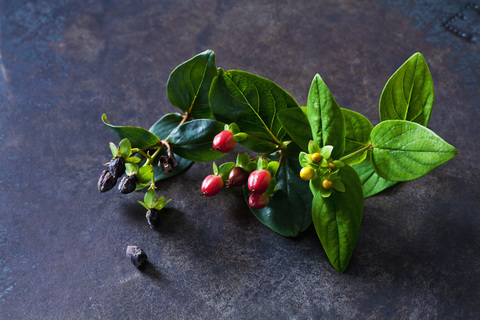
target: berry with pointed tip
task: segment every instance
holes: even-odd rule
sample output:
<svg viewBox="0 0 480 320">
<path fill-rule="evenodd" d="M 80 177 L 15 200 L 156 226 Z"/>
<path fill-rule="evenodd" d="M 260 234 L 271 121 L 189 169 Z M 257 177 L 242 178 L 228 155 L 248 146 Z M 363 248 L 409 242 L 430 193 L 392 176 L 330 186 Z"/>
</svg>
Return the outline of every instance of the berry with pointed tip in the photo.
<svg viewBox="0 0 480 320">
<path fill-rule="evenodd" d="M 270 173 L 266 170 L 256 170 L 251 173 L 248 179 L 248 189 L 254 193 L 260 194 L 263 193 L 267 190 L 269 185 L 271 181 L 271 177 Z"/>
<path fill-rule="evenodd" d="M 203 181 L 201 186 L 201 190 L 202 194 L 208 197 L 209 197 L 217 195 L 220 191 L 224 184 L 224 183 L 221 177 L 217 175 L 208 175 Z"/>
<path fill-rule="evenodd" d="M 228 130 L 224 130 L 215 136 L 213 140 L 213 148 L 218 151 L 223 153 L 227 153 L 231 151 L 235 148 L 236 144 L 233 133 L 232 132 Z"/>
<path fill-rule="evenodd" d="M 254 209 L 261 209 L 265 207 L 269 202 L 269 198 L 267 194 L 265 193 L 251 193 L 249 197 L 249 206 Z"/>
<path fill-rule="evenodd" d="M 231 171 L 229 175 L 227 186 L 228 187 L 233 186 L 233 187 L 245 185 L 248 181 L 249 176 L 249 172 L 244 169 L 240 167 L 236 167 L 231 170 Z"/>
</svg>

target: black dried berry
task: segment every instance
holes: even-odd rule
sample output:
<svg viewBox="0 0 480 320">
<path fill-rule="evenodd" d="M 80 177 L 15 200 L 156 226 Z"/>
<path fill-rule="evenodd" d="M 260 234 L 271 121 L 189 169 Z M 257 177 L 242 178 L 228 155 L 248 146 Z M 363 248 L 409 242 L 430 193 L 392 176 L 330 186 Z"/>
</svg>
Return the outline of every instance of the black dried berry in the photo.
<svg viewBox="0 0 480 320">
<path fill-rule="evenodd" d="M 101 175 L 98 182 L 98 188 L 100 192 L 100 193 L 108 191 L 114 187 L 117 181 L 117 179 L 111 174 L 109 170 L 104 170 Z"/>
<path fill-rule="evenodd" d="M 136 177 L 134 176 L 126 176 L 122 178 L 118 187 L 119 191 L 123 194 L 127 194 L 133 192 L 136 188 Z"/>
<path fill-rule="evenodd" d="M 147 221 L 149 225 L 152 229 L 158 226 L 160 218 L 160 211 L 156 209 L 151 209 L 147 211 L 146 216 Z"/>
<path fill-rule="evenodd" d="M 126 169 L 125 165 L 125 161 L 124 159 L 120 157 L 121 158 L 116 158 L 110 161 L 109 165 L 109 169 L 113 177 L 118 179 L 120 177 L 125 173 L 125 169 Z"/>
<path fill-rule="evenodd" d="M 140 248 L 137 246 L 127 246 L 126 252 L 127 258 L 128 256 L 131 260 L 131 261 L 136 267 L 140 267 L 142 265 L 146 262 L 148 258 L 144 250 Z"/>
</svg>

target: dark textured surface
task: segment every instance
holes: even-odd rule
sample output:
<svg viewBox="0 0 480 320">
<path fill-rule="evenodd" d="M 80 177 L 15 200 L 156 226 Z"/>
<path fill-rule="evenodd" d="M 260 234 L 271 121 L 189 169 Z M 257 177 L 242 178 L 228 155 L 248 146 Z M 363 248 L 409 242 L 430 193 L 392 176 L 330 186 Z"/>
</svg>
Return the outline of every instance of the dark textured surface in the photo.
<svg viewBox="0 0 480 320">
<path fill-rule="evenodd" d="M 364 1 L 217 1 L 37 0 L 0 0 L 0 144 L 3 152 L 0 173 L 0 319 L 174 319 L 178 318 L 365 319 L 478 319 L 480 315 L 480 261 L 479 124 L 480 44 L 468 43 L 443 30 L 442 22 L 461 9 L 467 1 Z M 109 156 L 108 141 L 116 141 L 99 119 L 104 112 L 112 123 L 148 127 L 164 113 L 175 111 L 166 98 L 166 79 L 175 66 L 207 48 L 216 51 L 218 67 L 246 70 L 274 80 L 304 105 L 312 77 L 320 72 L 341 106 L 361 112 L 376 124 L 378 120 L 378 100 L 385 81 L 413 52 L 422 51 L 430 67 L 435 87 L 435 105 L 429 127 L 458 149 L 459 155 L 424 178 L 395 186 L 380 195 L 366 200 L 364 218 L 355 252 L 344 275 L 331 268 L 312 227 L 295 239 L 280 237 L 258 222 L 245 206 L 241 192 L 225 192 L 211 200 L 198 195 L 201 181 L 211 170 L 211 163 L 195 164 L 189 171 L 159 185 L 160 194 L 174 200 L 166 207 L 159 232 L 148 229 L 143 208 L 135 202 L 143 196 L 141 192 L 126 196 L 114 192 L 98 195 L 96 180 Z M 150 262 L 140 273 L 124 255 L 127 244 L 138 245 L 147 252 Z M 471 29 L 480 28 L 479 15 L 465 26 Z"/>
</svg>

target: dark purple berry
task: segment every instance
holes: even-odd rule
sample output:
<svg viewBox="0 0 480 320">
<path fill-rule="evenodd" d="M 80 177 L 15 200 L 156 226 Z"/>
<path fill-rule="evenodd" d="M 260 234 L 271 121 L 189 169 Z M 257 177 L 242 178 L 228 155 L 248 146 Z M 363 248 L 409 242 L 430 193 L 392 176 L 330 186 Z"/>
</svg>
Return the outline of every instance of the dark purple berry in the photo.
<svg viewBox="0 0 480 320">
<path fill-rule="evenodd" d="M 244 169 L 240 167 L 236 167 L 231 170 L 231 171 L 229 175 L 227 186 L 227 187 L 234 186 L 232 187 L 238 186 L 242 186 L 246 184 L 248 182 L 249 172 Z"/>
<path fill-rule="evenodd" d="M 127 194 L 133 192 L 136 188 L 136 177 L 134 176 L 124 176 L 120 182 L 120 183 L 118 187 L 119 191 L 123 194 Z"/>
<path fill-rule="evenodd" d="M 151 209 L 147 211 L 146 216 L 147 221 L 150 227 L 150 228 L 154 229 L 158 224 L 160 215 L 160 211 L 156 209 Z"/>
<path fill-rule="evenodd" d="M 120 158 L 116 158 L 110 161 L 109 166 L 109 172 L 110 170 L 112 176 L 117 179 L 122 176 L 125 172 L 125 161 L 123 158 L 119 157 Z"/>
<path fill-rule="evenodd" d="M 112 175 L 109 170 L 104 170 L 101 175 L 98 182 L 98 188 L 100 192 L 100 193 L 108 191 L 114 187 L 117 181 L 118 180 L 114 177 Z"/>
</svg>

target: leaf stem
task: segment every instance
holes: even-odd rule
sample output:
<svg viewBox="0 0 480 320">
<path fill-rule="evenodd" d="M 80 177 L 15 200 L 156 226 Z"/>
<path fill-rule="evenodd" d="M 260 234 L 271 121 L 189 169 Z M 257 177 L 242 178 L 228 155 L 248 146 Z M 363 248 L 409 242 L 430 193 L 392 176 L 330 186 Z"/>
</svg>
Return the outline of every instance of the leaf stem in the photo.
<svg viewBox="0 0 480 320">
<path fill-rule="evenodd" d="M 258 139 L 270 142 L 276 145 L 280 145 L 282 143 L 279 141 L 271 140 L 271 139 L 258 136 L 252 135 L 247 135 L 247 138 L 251 138 Z"/>
<path fill-rule="evenodd" d="M 372 148 L 373 146 L 370 144 L 362 148 L 347 155 L 340 158 L 339 161 L 343 161 L 342 162 L 359 154 Z"/>
</svg>

